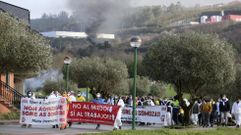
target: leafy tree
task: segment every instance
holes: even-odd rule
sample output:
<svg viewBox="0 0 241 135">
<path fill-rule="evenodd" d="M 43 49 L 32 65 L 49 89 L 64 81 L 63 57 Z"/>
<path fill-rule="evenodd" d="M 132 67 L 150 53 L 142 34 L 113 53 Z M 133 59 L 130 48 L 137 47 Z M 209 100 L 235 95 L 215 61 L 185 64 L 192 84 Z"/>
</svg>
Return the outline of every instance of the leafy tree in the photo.
<svg viewBox="0 0 241 135">
<path fill-rule="evenodd" d="M 150 89 L 149 95 L 159 97 L 166 97 L 167 93 L 166 95 L 167 87 L 167 85 L 165 83 L 155 82 L 151 84 Z"/>
<path fill-rule="evenodd" d="M 45 95 L 49 95 L 52 91 L 58 91 L 61 95 L 65 90 L 65 81 L 63 80 L 55 81 L 51 81 L 49 80 L 44 83 L 44 87 L 39 90 L 40 91 L 42 90 Z M 76 86 L 75 84 L 71 82 L 69 86 L 69 89 L 72 91 L 78 92 L 77 84 Z"/>
<path fill-rule="evenodd" d="M 136 95 L 139 96 L 147 96 L 150 92 L 151 81 L 146 77 L 142 76 L 137 76 L 136 81 L 136 87 L 137 85 L 136 90 Z M 133 88 L 133 79 L 131 79 L 129 80 L 130 84 L 129 82 L 130 86 L 129 84 L 130 90 L 130 94 Z"/>
<path fill-rule="evenodd" d="M 235 76 L 234 61 L 234 53 L 231 45 L 215 36 L 206 34 L 200 34 L 192 32 L 187 33 L 183 33 L 175 35 L 168 35 L 162 38 L 158 41 L 153 43 L 153 45 L 150 49 L 147 54 L 144 58 L 143 62 L 150 77 L 155 80 L 161 80 L 175 85 L 177 93 L 181 97 L 182 93 L 186 93 L 190 94 L 192 99 L 194 99 L 199 96 L 200 91 L 205 94 L 208 94 L 213 91 L 218 92 L 219 88 L 222 88 L 233 81 Z M 182 106 L 186 111 L 185 116 L 189 116 L 189 111 L 192 105 L 188 107 Z"/>
<path fill-rule="evenodd" d="M 237 96 L 239 96 L 241 93 L 240 88 L 241 90 L 241 65 L 239 64 L 237 64 L 236 67 L 236 72 L 235 81 L 232 83 L 226 86 L 224 89 L 226 92 L 225 91 L 225 95 L 226 93 L 230 100 L 231 99 L 232 101 L 236 100 Z"/>
<path fill-rule="evenodd" d="M 122 84 L 122 83 L 126 84 L 125 80 L 127 79 L 128 75 L 127 68 L 125 64 L 123 62 L 119 61 L 115 61 L 109 58 L 104 58 L 94 57 L 90 58 L 88 57 L 84 57 L 84 58 L 73 61 L 70 66 L 70 79 L 71 79 L 82 86 L 88 87 L 91 89 L 91 93 L 94 95 L 98 92 L 100 92 L 105 98 L 109 95 L 124 93 L 127 93 L 124 91 L 128 91 L 128 89 L 124 89 L 120 87 L 125 86 L 127 86 Z"/>
<path fill-rule="evenodd" d="M 0 73 L 4 70 L 16 72 L 20 73 L 31 72 L 36 72 L 40 70 L 46 69 L 50 66 L 51 60 L 51 50 L 49 44 L 45 38 L 43 37 L 38 33 L 31 30 L 24 22 L 18 21 L 14 18 L 5 13 L 1 12 L 0 13 L 0 28 L 1 26 L 0 35 Z"/>
</svg>

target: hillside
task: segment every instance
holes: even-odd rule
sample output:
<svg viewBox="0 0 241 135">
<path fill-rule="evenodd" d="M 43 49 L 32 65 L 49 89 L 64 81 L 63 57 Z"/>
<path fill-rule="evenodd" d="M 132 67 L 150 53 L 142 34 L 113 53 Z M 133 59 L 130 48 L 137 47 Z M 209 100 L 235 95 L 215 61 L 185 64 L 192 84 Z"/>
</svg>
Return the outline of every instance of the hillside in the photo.
<svg viewBox="0 0 241 135">
<path fill-rule="evenodd" d="M 216 11 L 219 12 L 222 10 L 231 10 L 240 11 L 241 7 L 241 2 L 235 2 L 225 5 L 219 6 L 221 5 L 189 8 L 184 7 L 179 3 L 173 4 L 167 7 L 157 6 L 133 8 L 129 14 L 124 14 L 126 15 L 122 20 L 121 26 L 113 28 L 111 31 L 105 31 L 108 32 L 112 32 L 116 34 L 116 40 L 110 40 L 107 42 L 103 40 L 101 41 L 96 41 L 92 38 L 82 39 L 76 39 L 64 38 L 50 39 L 53 49 L 55 54 L 63 53 L 67 53 L 73 55 L 74 57 L 95 56 L 99 56 L 103 57 L 107 56 L 116 59 L 120 59 L 124 61 L 131 61 L 132 50 L 129 46 L 129 40 L 132 35 L 141 35 L 144 42 L 140 50 L 141 54 L 145 54 L 151 44 L 152 40 L 159 38 L 161 34 L 166 33 L 173 33 L 186 31 L 190 31 L 190 30 L 203 33 L 212 33 L 217 34 L 228 41 L 233 44 L 239 54 L 241 54 L 241 49 L 240 45 L 241 41 L 240 35 L 241 31 L 241 23 L 228 22 L 228 21 L 215 24 L 210 24 L 190 25 L 189 21 L 198 21 L 200 16 L 205 12 L 212 12 Z M 88 33 L 95 33 L 100 31 L 101 24 L 94 22 L 92 26 L 84 27 L 83 23 L 77 18 L 76 14 L 70 15 L 69 16 L 66 12 L 62 12 L 57 15 L 43 15 L 42 18 L 31 20 L 31 27 L 41 32 L 46 31 L 62 30 L 67 31 L 85 31 Z M 101 32 L 105 32 L 102 28 Z M 140 60 L 142 59 L 140 54 Z"/>
</svg>

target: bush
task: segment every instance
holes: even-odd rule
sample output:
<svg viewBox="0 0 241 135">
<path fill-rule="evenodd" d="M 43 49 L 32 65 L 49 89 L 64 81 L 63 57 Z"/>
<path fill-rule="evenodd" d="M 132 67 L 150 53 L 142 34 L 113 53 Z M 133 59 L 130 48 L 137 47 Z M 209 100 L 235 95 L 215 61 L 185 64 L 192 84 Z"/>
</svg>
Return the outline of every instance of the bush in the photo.
<svg viewBox="0 0 241 135">
<path fill-rule="evenodd" d="M 15 112 L 6 113 L 2 114 L 0 114 L 0 120 L 19 120 L 20 116 L 20 112 L 19 111 L 15 111 Z"/>
</svg>

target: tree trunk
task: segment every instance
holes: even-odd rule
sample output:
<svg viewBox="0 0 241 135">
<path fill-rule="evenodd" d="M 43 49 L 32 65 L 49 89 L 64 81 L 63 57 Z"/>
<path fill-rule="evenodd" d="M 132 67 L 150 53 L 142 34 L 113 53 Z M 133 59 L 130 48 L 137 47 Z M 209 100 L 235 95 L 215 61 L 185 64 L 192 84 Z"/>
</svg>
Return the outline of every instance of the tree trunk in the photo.
<svg viewBox="0 0 241 135">
<path fill-rule="evenodd" d="M 191 110 L 193 106 L 193 102 L 194 101 L 190 100 L 190 104 L 191 105 L 187 106 L 184 100 L 183 99 L 180 101 L 180 105 L 184 111 L 183 125 L 186 126 L 191 124 L 191 119 L 190 118 L 191 114 Z"/>
</svg>

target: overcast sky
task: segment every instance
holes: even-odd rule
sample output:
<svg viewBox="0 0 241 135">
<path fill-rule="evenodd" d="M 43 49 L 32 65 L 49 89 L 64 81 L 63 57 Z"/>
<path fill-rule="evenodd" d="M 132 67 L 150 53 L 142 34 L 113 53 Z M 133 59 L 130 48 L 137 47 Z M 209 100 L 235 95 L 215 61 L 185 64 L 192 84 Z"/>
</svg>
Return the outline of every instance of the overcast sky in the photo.
<svg viewBox="0 0 241 135">
<path fill-rule="evenodd" d="M 39 18 L 44 13 L 51 14 L 49 13 L 55 14 L 61 11 L 66 11 L 70 12 L 70 11 L 66 5 L 67 5 L 67 0 L 1 0 L 11 4 L 19 6 L 30 10 L 31 14 L 31 18 Z M 163 4 L 167 5 L 174 2 L 174 3 L 180 1 L 183 5 L 188 6 L 193 6 L 197 4 L 204 5 L 208 5 L 222 3 L 227 3 L 235 0 L 135 0 L 139 3 L 136 4 L 145 5 L 158 5 Z"/>
</svg>

